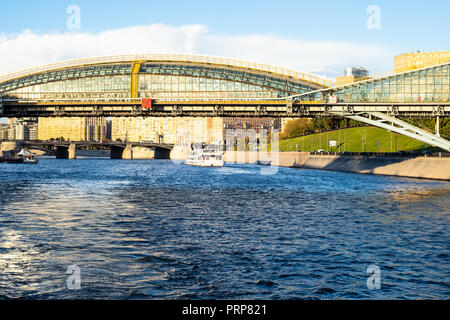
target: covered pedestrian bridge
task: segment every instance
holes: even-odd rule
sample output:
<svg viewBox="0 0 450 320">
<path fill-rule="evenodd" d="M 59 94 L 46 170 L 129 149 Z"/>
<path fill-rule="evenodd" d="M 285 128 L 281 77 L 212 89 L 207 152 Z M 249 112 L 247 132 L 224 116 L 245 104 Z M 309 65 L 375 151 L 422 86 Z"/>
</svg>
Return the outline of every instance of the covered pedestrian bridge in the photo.
<svg viewBox="0 0 450 320">
<path fill-rule="evenodd" d="M 399 119 L 399 117 L 432 117 L 437 119 L 450 116 L 450 62 L 426 68 L 383 76 L 337 87 L 328 79 L 307 73 L 269 65 L 233 59 L 190 55 L 132 55 L 75 60 L 39 67 L 0 77 L 0 117 L 62 117 L 73 116 L 92 117 L 105 116 L 109 117 L 124 116 L 169 117 L 189 116 L 210 117 L 313 117 L 340 116 L 363 122 L 411 137 L 431 145 L 450 151 L 450 143 L 439 136 L 438 120 L 435 134 L 413 126 Z"/>
</svg>

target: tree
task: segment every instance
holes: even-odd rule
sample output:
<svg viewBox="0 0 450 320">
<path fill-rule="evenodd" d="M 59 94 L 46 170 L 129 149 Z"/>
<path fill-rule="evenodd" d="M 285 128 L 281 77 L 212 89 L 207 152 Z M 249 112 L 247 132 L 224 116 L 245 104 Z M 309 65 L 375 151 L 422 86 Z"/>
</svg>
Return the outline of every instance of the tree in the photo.
<svg viewBox="0 0 450 320">
<path fill-rule="evenodd" d="M 309 118 L 299 118 L 297 119 L 289 120 L 286 124 L 284 129 L 280 136 L 281 139 L 288 139 L 298 137 L 303 135 L 304 134 L 311 133 L 312 129 L 311 124 L 311 119 Z"/>
</svg>

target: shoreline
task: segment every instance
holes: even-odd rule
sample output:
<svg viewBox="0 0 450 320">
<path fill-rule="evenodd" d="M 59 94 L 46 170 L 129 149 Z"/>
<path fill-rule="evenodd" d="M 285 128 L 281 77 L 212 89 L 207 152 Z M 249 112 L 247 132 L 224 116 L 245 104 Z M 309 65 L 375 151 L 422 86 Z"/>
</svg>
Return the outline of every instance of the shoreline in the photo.
<svg viewBox="0 0 450 320">
<path fill-rule="evenodd" d="M 450 181 L 450 157 L 404 156 L 357 155 L 329 154 L 312 154 L 308 152 L 262 152 L 226 151 L 224 155 L 224 163 L 231 163 L 261 165 L 265 165 L 303 169 L 307 169 L 380 175 L 410 178 L 444 181 Z M 109 159 L 109 157 L 95 152 L 89 152 L 79 156 L 79 159 Z M 171 155 L 171 160 L 186 160 L 180 153 Z M 10 157 L 0 158 L 0 162 L 7 163 Z M 39 156 L 39 158 L 48 159 L 54 158 L 54 156 Z M 141 157 L 142 160 L 150 160 L 155 158 L 147 158 Z"/>
<path fill-rule="evenodd" d="M 279 152 L 275 153 L 267 152 L 244 152 L 226 151 L 224 157 L 225 162 L 236 163 L 255 164 L 268 163 L 270 160 L 270 165 L 274 166 L 332 171 L 393 176 L 412 178 L 427 179 L 443 181 L 450 181 L 450 157 L 426 157 L 422 156 L 414 157 L 404 157 L 396 156 L 390 157 L 382 156 L 350 155 L 318 155 L 307 152 Z"/>
</svg>

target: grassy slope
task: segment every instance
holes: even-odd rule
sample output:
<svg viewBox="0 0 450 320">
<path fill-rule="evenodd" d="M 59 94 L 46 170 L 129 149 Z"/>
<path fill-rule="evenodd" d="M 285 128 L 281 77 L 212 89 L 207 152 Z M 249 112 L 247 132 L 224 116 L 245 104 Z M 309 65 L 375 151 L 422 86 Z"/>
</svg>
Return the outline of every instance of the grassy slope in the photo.
<svg viewBox="0 0 450 320">
<path fill-rule="evenodd" d="M 315 134 L 291 139 L 281 140 L 279 144 L 280 151 L 316 151 L 322 148 L 324 151 L 370 152 L 396 152 L 395 142 L 397 141 L 397 151 L 405 151 L 421 149 L 425 149 L 425 144 L 416 140 L 405 136 L 392 133 L 392 150 L 391 147 L 391 132 L 380 128 L 370 127 L 359 127 L 355 128 L 343 129 L 339 131 L 334 131 Z M 328 140 L 336 140 L 338 143 L 338 147 L 331 150 L 327 145 Z M 367 139 L 364 147 L 363 139 L 364 135 Z M 379 140 L 379 148 L 377 143 Z"/>
</svg>

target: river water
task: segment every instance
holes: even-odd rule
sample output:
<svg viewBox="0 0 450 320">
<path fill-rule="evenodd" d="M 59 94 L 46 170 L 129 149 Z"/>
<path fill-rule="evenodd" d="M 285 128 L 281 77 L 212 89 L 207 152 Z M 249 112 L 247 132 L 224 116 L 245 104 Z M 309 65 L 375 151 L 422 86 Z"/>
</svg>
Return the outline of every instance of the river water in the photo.
<svg viewBox="0 0 450 320">
<path fill-rule="evenodd" d="M 130 161 L 98 159 L 64 160 L 42 159 L 38 165 L 0 164 L 0 298 L 55 299 L 371 299 L 450 299 L 449 245 L 450 209 L 450 183 L 382 176 L 285 168 L 271 168 L 248 165 L 231 165 L 221 168 L 197 168 L 166 160 Z M 80 279 L 80 289 L 71 290 L 76 278 Z M 379 269 L 380 273 L 366 272 L 369 266 Z M 379 288 L 369 289 L 367 280 L 372 284 L 380 284 Z"/>
</svg>

